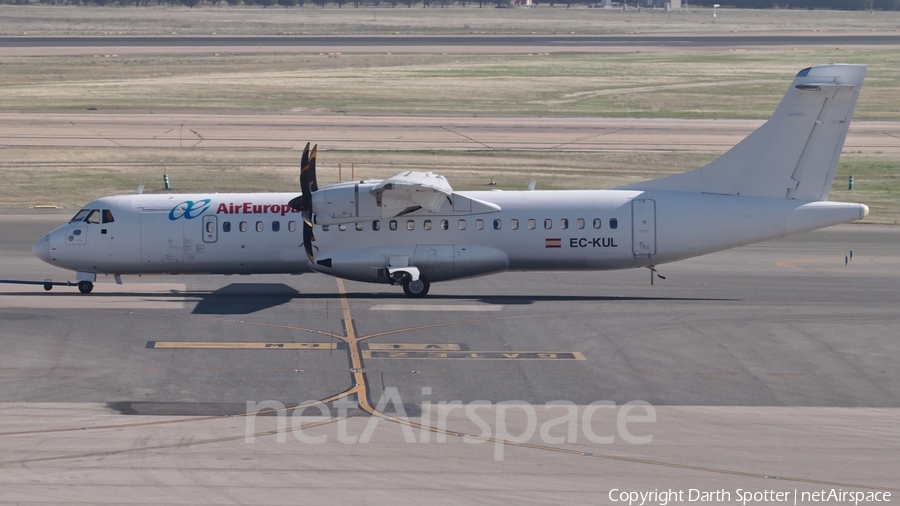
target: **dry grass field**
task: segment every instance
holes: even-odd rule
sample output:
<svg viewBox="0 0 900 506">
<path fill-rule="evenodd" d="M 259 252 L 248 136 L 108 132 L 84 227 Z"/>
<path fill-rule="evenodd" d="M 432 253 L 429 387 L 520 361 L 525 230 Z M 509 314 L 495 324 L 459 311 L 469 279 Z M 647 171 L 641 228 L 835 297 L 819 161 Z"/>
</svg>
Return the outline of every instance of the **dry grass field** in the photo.
<svg viewBox="0 0 900 506">
<path fill-rule="evenodd" d="M 868 64 L 870 70 L 854 118 L 900 121 L 900 47 L 790 47 L 758 48 L 617 48 L 608 51 L 492 52 L 489 47 L 474 54 L 375 53 L 331 54 L 326 50 L 214 52 L 207 48 L 137 53 L 65 55 L 48 49 L 44 55 L 18 56 L 0 47 L 0 110 L 23 112 L 79 110 L 165 112 L 248 112 L 311 111 L 334 114 L 453 116 L 484 115 L 530 117 L 768 118 L 793 74 L 806 65 L 834 61 Z M 0 10 L 0 34 L 58 35 L 133 34 L 314 34 L 621 33 L 820 33 L 894 32 L 900 24 L 898 13 L 720 10 L 718 23 L 713 24 L 708 12 L 613 12 L 596 9 L 389 9 L 259 9 L 83 8 L 2 6 Z M 50 203 L 74 207 L 99 195 L 127 192 L 144 183 L 151 192 L 163 173 L 170 173 L 178 191 L 266 191 L 295 187 L 297 152 L 268 149 L 76 148 L 29 147 L 12 143 L 0 149 L 0 207 L 18 207 Z M 383 177 L 404 169 L 432 170 L 446 175 L 456 189 L 484 188 L 493 177 L 501 188 L 523 188 L 534 178 L 542 189 L 599 188 L 696 167 L 717 156 L 711 152 L 665 153 L 638 150 L 596 154 L 573 152 L 497 150 L 450 152 L 424 148 L 420 150 L 327 152 L 323 158 L 325 179 L 338 163 L 358 165 L 364 177 Z M 869 203 L 873 222 L 896 223 L 900 216 L 898 158 L 885 152 L 845 153 L 831 198 Z M 851 172 L 857 180 L 854 192 L 846 192 L 846 179 Z"/>
<path fill-rule="evenodd" d="M 853 49 L 849 50 L 800 48 L 796 50 L 766 49 L 679 52 L 573 53 L 478 55 L 318 55 L 227 55 L 103 57 L 99 56 L 28 58 L 0 56 L 0 110 L 231 110 L 270 111 L 308 109 L 341 113 L 402 113 L 426 115 L 468 115 L 579 116 L 683 118 L 767 118 L 795 72 L 812 63 L 843 61 L 869 65 L 869 73 L 855 118 L 900 120 L 900 48 L 892 50 Z"/>
<path fill-rule="evenodd" d="M 289 191 L 298 187 L 298 151 L 283 150 L 116 149 L 82 148 L 42 149 L 41 161 L 34 160 L 39 153 L 37 148 L 12 148 L 3 151 L 11 157 L 0 163 L 0 200 L 11 202 L 30 202 L 76 207 L 84 203 L 84 196 L 91 193 L 98 196 L 133 191 L 138 185 L 145 184 L 147 193 L 162 191 L 162 174 L 169 174 L 173 191 Z M 404 170 L 426 170 L 446 175 L 455 189 L 524 189 L 532 179 L 539 182 L 538 189 L 601 188 L 624 183 L 641 177 L 699 164 L 713 157 L 706 154 L 677 154 L 638 152 L 614 153 L 479 151 L 470 152 L 432 151 L 327 151 L 320 154 L 319 181 L 335 183 L 338 179 L 338 162 L 344 167 L 344 180 L 348 180 L 351 165 L 355 166 L 357 178 L 383 178 Z M 498 185 L 489 185 L 492 178 Z"/>
</svg>

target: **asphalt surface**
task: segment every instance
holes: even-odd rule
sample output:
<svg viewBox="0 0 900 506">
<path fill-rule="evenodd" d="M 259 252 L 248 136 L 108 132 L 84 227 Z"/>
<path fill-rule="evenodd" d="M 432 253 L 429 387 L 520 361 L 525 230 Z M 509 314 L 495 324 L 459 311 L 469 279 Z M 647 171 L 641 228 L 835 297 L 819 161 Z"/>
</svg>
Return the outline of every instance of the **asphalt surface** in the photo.
<svg viewBox="0 0 900 506">
<path fill-rule="evenodd" d="M 177 47 L 181 46 L 208 47 L 250 46 L 272 47 L 295 46 L 321 47 L 351 46 L 390 46 L 411 47 L 434 46 L 450 47 L 545 46 L 600 46 L 645 45 L 672 47 L 768 46 L 843 45 L 900 45 L 900 34 L 858 35 L 819 34 L 813 35 L 751 35 L 739 34 L 715 36 L 679 35 L 649 35 L 627 35 L 568 36 L 548 35 L 516 35 L 486 36 L 482 35 L 450 36 L 299 36 L 295 35 L 275 36 L 85 36 L 81 37 L 59 36 L 44 37 L 34 36 L 10 36 L 0 37 L 0 48 L 47 47 Z"/>
<path fill-rule="evenodd" d="M 512 273 L 434 285 L 426 301 L 409 301 L 396 287 L 345 282 L 346 295 L 342 298 L 334 279 L 320 275 L 228 277 L 198 276 L 128 278 L 121 288 L 102 279 L 88 301 L 73 288 L 60 287 L 47 294 L 39 287 L 0 285 L 0 295 L 15 300 L 15 309 L 0 309 L 2 324 L 0 367 L 4 380 L 0 401 L 146 403 L 145 412 L 197 414 L 209 412 L 208 404 L 277 399 L 287 403 L 324 398 L 348 388 L 347 347 L 331 335 L 344 335 L 341 300 L 347 300 L 359 338 L 372 395 L 395 385 L 409 404 L 422 403 L 421 387 L 431 386 L 431 401 L 521 400 L 533 403 L 566 400 L 585 405 L 598 400 L 645 400 L 655 405 L 900 407 L 900 377 L 894 364 L 900 356 L 900 288 L 900 260 L 896 248 L 900 233 L 894 228 L 851 226 L 739 249 L 658 268 L 668 279 L 649 286 L 649 272 L 636 270 L 608 273 Z M 30 257 L 30 243 L 68 215 L 35 216 L 0 214 L 4 242 L 2 278 L 69 279 L 73 278 Z M 328 342 L 336 346 L 328 350 L 164 350 L 147 348 L 154 341 Z M 364 351 L 379 343 L 445 344 L 463 352 L 562 353 L 557 359 L 437 357 L 422 353 L 399 354 Z M 159 292 L 139 288 L 145 282 L 172 284 Z M 854 249 L 854 260 L 844 267 L 844 255 Z M 224 415 L 235 406 L 213 410 Z M 177 309 L 160 312 L 167 302 Z M 67 300 L 79 309 L 65 310 Z"/>
<path fill-rule="evenodd" d="M 651 285 L 646 270 L 599 273 L 541 272 L 513 273 L 435 284 L 426 299 L 410 301 L 395 287 L 342 282 L 320 275 L 227 277 L 223 276 L 129 277 L 121 287 L 103 278 L 89 297 L 63 286 L 46 293 L 39 287 L 0 284 L 0 381 L 1 501 L 33 504 L 82 501 L 111 504 L 193 503 L 320 504 L 325 493 L 333 501 L 417 503 L 490 502 L 612 504 L 610 490 L 704 489 L 809 491 L 829 488 L 865 491 L 900 490 L 894 463 L 900 444 L 900 369 L 900 257 L 896 227 L 842 226 L 658 267 L 666 278 Z M 0 278 L 66 280 L 72 277 L 31 257 L 31 242 L 68 217 L 68 211 L 25 211 L 0 213 Z M 616 404 L 591 420 L 595 434 L 612 434 L 609 444 L 587 440 L 580 422 L 573 438 L 565 439 L 565 423 L 523 439 L 530 424 L 525 408 L 500 416 L 499 402 L 522 401 L 533 407 L 538 428 L 560 414 L 548 411 L 547 402 L 573 403 L 582 415 L 590 403 Z M 629 444 L 616 424 L 625 402 L 650 402 L 656 421 L 632 426 L 631 434 L 654 437 L 648 444 Z M 304 409 L 296 425 L 280 425 L 278 416 L 245 417 L 249 406 L 295 406 L 321 399 L 327 406 Z M 428 406 L 476 406 L 478 417 L 461 407 L 439 420 Z M 305 443 L 300 434 L 327 438 L 324 444 Z M 488 420 L 489 434 L 475 420 Z"/>
</svg>

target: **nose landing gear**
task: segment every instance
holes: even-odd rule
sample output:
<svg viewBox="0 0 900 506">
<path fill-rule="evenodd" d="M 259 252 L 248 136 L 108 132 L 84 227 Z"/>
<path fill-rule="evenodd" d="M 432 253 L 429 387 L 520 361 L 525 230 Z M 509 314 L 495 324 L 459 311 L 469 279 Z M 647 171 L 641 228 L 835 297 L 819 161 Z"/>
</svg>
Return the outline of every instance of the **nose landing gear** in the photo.
<svg viewBox="0 0 900 506">
<path fill-rule="evenodd" d="M 55 282 L 50 279 L 46 279 L 43 281 L 19 280 L 14 280 L 0 279 L 0 283 L 28 285 L 41 285 L 45 291 L 51 291 L 54 286 L 64 286 L 68 287 L 77 286 L 80 292 L 84 294 L 90 293 L 94 287 L 92 282 L 84 280 L 77 282 L 67 281 L 61 282 L 57 281 Z"/>
</svg>

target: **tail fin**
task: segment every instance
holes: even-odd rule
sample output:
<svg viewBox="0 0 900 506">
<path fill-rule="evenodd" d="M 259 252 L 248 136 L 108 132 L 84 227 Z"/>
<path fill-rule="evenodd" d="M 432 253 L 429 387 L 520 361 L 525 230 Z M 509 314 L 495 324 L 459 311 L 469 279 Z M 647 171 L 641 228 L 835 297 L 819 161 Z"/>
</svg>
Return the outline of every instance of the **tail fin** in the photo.
<svg viewBox="0 0 900 506">
<path fill-rule="evenodd" d="M 720 157 L 707 165 L 693 171 L 620 187 L 615 189 L 677 191 L 754 196 L 816 201 L 827 199 L 866 69 L 865 65 L 831 64 L 806 68 L 800 71 L 771 117 L 766 123 Z"/>
</svg>

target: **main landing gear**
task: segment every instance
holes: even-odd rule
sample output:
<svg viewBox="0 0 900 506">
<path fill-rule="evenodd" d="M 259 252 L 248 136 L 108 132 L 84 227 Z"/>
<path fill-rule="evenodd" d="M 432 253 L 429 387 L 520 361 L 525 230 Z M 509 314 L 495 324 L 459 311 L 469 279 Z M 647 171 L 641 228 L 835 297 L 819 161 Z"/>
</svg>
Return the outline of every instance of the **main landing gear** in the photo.
<svg viewBox="0 0 900 506">
<path fill-rule="evenodd" d="M 431 284 L 426 280 L 420 277 L 419 279 L 414 281 L 410 280 L 404 280 L 402 283 L 402 287 L 405 294 L 410 297 L 417 298 L 424 297 L 428 292 Z"/>
<path fill-rule="evenodd" d="M 81 294 L 89 294 L 93 290 L 94 286 L 92 282 L 86 281 L 79 281 L 77 285 L 78 288 Z"/>
<path fill-rule="evenodd" d="M 392 274 L 392 285 L 401 285 L 405 294 L 409 297 L 416 298 L 424 297 L 429 292 L 430 284 L 424 277 L 420 276 L 415 280 L 411 279 L 414 277 L 408 272 L 404 271 L 397 271 Z"/>
</svg>

